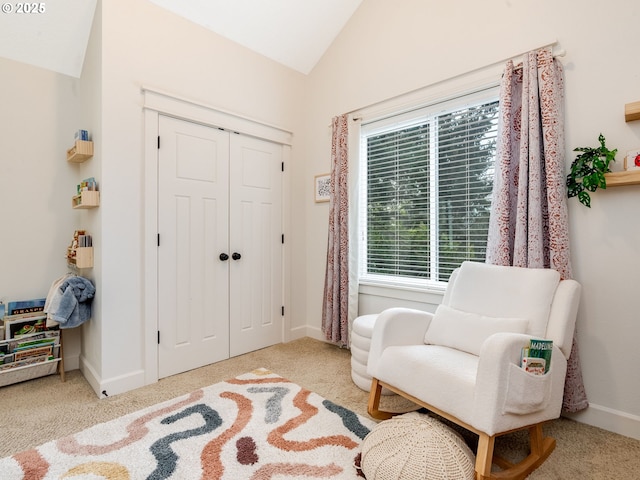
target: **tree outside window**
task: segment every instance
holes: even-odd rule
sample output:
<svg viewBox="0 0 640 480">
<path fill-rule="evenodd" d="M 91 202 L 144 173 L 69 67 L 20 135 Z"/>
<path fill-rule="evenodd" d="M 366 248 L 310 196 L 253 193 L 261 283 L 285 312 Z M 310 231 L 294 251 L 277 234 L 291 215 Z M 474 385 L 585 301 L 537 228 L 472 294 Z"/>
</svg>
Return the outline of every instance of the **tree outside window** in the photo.
<svg viewBox="0 0 640 480">
<path fill-rule="evenodd" d="M 362 128 L 363 144 L 366 154 L 366 173 L 365 177 L 366 211 L 362 240 L 365 254 L 361 274 L 368 278 L 403 279 L 419 279 L 438 282 L 447 282 L 452 272 L 465 260 L 484 261 L 488 230 L 496 139 L 498 99 L 428 115 L 419 115 L 392 126 L 379 128 L 375 122 Z"/>
</svg>

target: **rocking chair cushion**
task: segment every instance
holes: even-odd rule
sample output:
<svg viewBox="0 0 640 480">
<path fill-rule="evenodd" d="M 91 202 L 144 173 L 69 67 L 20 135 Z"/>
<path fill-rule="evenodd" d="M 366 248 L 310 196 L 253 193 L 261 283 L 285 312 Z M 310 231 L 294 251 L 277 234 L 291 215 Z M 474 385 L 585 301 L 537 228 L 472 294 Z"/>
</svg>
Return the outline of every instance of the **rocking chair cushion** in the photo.
<svg viewBox="0 0 640 480">
<path fill-rule="evenodd" d="M 492 317 L 509 318 L 515 317 L 528 319 L 527 335 L 545 338 L 550 311 L 556 290 L 560 281 L 560 273 L 551 269 L 524 268 L 490 265 L 474 262 L 463 262 L 455 282 L 455 286 L 450 293 L 448 306 L 460 310 Z"/>
<path fill-rule="evenodd" d="M 446 346 L 479 356 L 482 345 L 487 338 L 493 334 L 502 332 L 515 333 L 526 333 L 528 325 L 528 320 L 524 318 L 504 318 L 492 317 L 461 311 L 442 304 L 437 308 L 433 318 L 425 334 L 424 340 L 426 344 Z"/>
</svg>

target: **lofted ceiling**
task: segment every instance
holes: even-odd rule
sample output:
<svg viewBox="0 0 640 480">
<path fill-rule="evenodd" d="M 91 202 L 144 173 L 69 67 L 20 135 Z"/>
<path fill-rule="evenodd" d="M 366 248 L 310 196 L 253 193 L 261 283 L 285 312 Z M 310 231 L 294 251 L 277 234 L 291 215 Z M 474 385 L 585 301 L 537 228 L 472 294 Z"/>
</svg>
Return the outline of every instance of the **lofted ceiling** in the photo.
<svg viewBox="0 0 640 480">
<path fill-rule="evenodd" d="M 305 74 L 310 72 L 362 2 L 362 0 L 149 0 L 154 3 L 280 63 Z"/>
<path fill-rule="evenodd" d="M 59 0 L 50 2 L 28 3 L 4 2 L 0 16 L 0 56 L 5 58 L 40 67 L 75 77 L 80 76 L 91 29 L 97 0 Z M 34 7 L 38 7 L 38 12 L 30 11 Z"/>
<path fill-rule="evenodd" d="M 363 0 L 147 0 L 160 7 L 168 10 L 286 66 L 305 74 L 310 72 L 359 6 Z M 97 0 L 61 0 L 53 2 L 42 2 L 38 4 L 4 3 L 0 15 L 0 56 L 75 77 L 80 77 L 81 73 Z M 39 13 L 21 14 L 11 10 L 19 5 L 42 5 L 45 11 Z"/>
</svg>

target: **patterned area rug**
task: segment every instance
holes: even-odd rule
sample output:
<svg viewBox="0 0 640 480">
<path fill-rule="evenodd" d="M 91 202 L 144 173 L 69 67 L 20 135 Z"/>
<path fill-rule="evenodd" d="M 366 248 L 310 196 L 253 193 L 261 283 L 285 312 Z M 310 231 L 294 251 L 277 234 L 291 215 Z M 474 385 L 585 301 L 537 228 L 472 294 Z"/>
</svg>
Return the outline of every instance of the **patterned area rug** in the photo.
<svg viewBox="0 0 640 480">
<path fill-rule="evenodd" d="M 375 424 L 372 420 L 362 417 L 264 369 L 258 370 L 90 428 L 76 434 L 0 460 L 0 476 L 2 480 L 89 479 L 127 480 L 196 479 L 260 480 L 273 479 L 357 479 L 358 473 L 355 466 L 362 440 Z"/>
</svg>

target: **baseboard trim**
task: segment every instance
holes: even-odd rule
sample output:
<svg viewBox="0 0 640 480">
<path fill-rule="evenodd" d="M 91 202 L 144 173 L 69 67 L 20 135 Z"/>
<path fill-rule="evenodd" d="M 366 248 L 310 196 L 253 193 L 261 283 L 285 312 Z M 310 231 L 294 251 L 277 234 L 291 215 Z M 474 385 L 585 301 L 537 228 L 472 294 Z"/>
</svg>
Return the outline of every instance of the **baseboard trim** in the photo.
<svg viewBox="0 0 640 480">
<path fill-rule="evenodd" d="M 112 396 L 139 388 L 145 385 L 145 372 L 141 369 L 122 376 L 101 381 L 100 392 L 106 392 L 107 396 Z"/>
<path fill-rule="evenodd" d="M 300 326 L 302 327 L 297 327 L 290 330 L 290 340 L 295 340 L 306 337 L 309 337 L 317 340 L 326 341 L 323 336 L 321 330 L 317 328 L 306 326 Z"/>
<path fill-rule="evenodd" d="M 85 378 L 100 399 L 109 396 L 113 396 L 122 393 L 144 386 L 145 375 L 143 370 L 134 371 L 122 376 L 106 380 L 100 378 L 96 371 L 86 360 L 82 355 L 80 361 L 80 369 Z"/>
<path fill-rule="evenodd" d="M 103 397 L 100 392 L 100 381 L 99 377 L 97 373 L 86 359 L 82 354 L 80 357 L 79 368 L 81 372 L 98 397 L 102 398 Z"/>
<path fill-rule="evenodd" d="M 581 412 L 565 415 L 567 418 L 625 436 L 640 440 L 640 416 L 635 415 L 620 411 L 596 404 L 590 403 L 589 407 Z"/>
</svg>

